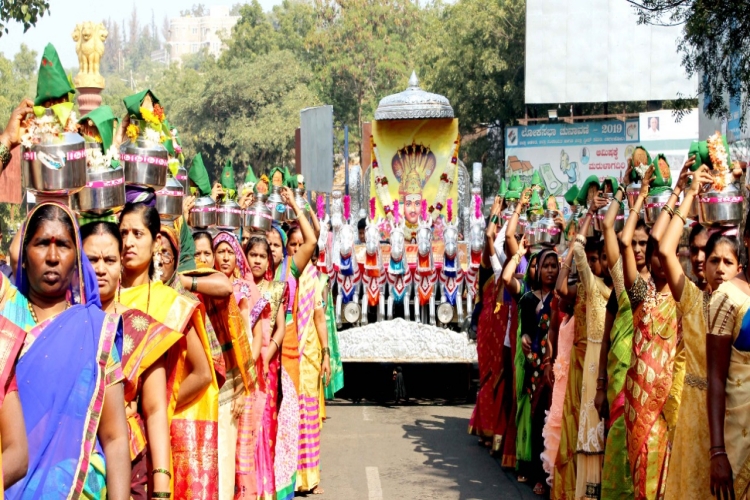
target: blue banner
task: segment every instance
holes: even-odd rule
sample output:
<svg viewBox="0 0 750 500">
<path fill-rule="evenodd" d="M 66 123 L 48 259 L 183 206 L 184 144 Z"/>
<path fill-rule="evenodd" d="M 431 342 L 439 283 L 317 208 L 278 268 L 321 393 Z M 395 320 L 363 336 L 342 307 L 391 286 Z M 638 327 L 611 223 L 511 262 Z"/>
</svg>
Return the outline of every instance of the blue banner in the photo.
<svg viewBox="0 0 750 500">
<path fill-rule="evenodd" d="M 563 123 L 510 127 L 506 128 L 505 148 L 542 147 L 608 144 L 638 143 L 640 139 L 638 119 L 625 121 L 613 120 L 598 122 L 577 123 L 571 124 Z"/>
</svg>

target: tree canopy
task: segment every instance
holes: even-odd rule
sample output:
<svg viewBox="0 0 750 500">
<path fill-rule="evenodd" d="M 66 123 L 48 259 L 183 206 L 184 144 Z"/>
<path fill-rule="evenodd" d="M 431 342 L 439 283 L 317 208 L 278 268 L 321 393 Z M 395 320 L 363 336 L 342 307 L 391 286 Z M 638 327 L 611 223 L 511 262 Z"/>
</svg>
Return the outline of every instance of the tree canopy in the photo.
<svg viewBox="0 0 750 500">
<path fill-rule="evenodd" d="M 38 19 L 49 11 L 49 2 L 46 0 L 0 0 L 0 36 L 9 31 L 6 24 L 9 20 L 21 23 L 24 27 L 24 32 L 37 23 Z"/>
</svg>

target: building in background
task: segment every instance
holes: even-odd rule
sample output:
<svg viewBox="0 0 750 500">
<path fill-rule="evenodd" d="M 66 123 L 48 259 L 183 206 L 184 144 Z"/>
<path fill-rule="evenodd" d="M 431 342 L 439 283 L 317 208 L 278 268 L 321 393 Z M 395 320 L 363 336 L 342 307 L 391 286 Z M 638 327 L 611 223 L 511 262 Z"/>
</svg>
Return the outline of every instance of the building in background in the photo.
<svg viewBox="0 0 750 500">
<path fill-rule="evenodd" d="M 174 61 L 180 62 L 183 56 L 197 53 L 205 48 L 209 54 L 217 58 L 226 46 L 221 39 L 230 36 L 232 29 L 241 17 L 230 15 L 230 8 L 225 6 L 214 6 L 209 8 L 209 15 L 201 17 L 187 16 L 170 19 L 169 37 L 164 49 L 152 53 L 152 60 L 168 64 Z"/>
</svg>

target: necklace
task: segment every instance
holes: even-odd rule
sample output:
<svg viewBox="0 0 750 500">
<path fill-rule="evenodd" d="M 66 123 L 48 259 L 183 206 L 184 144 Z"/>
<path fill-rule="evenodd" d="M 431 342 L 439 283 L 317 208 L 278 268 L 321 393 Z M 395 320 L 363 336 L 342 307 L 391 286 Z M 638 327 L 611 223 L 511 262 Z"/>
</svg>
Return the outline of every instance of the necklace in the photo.
<svg viewBox="0 0 750 500">
<path fill-rule="evenodd" d="M 28 309 L 32 317 L 33 322 L 36 324 L 40 323 L 39 322 L 38 318 L 31 302 L 32 301 L 27 301 L 27 303 Z M 64 311 L 68 309 L 70 306 L 70 302 L 66 300 L 65 304 L 65 308 Z"/>
</svg>

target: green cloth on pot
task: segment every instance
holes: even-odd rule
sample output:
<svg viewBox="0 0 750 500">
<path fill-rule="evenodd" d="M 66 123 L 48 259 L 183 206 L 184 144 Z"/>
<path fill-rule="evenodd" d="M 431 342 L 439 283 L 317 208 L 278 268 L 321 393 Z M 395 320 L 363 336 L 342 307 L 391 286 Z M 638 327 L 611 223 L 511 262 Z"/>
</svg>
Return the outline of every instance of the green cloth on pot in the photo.
<svg viewBox="0 0 750 500">
<path fill-rule="evenodd" d="M 577 197 L 579 193 L 579 189 L 577 185 L 573 185 L 564 195 L 564 197 L 567 203 L 572 206 L 577 203 Z"/>
<path fill-rule="evenodd" d="M 230 193 L 230 198 L 232 198 L 233 194 L 236 190 L 236 186 L 235 175 L 233 166 L 231 158 L 226 163 L 223 169 L 221 177 L 221 182 L 222 188 Z"/>
<path fill-rule="evenodd" d="M 498 188 L 497 196 L 504 197 L 506 196 L 507 191 L 507 187 L 505 179 L 503 178 L 500 183 L 499 190 Z"/>
<path fill-rule="evenodd" d="M 103 149 L 105 153 L 109 150 L 113 142 L 115 124 L 118 120 L 110 106 L 106 105 L 102 105 L 93 110 L 89 113 L 78 120 L 78 123 L 84 123 L 89 120 L 91 120 L 95 126 L 102 140 Z"/>
<path fill-rule="evenodd" d="M 41 61 L 38 74 L 36 97 L 34 103 L 37 106 L 42 105 L 47 101 L 59 99 L 75 92 L 68 76 L 66 73 L 55 48 L 52 44 L 48 44 L 44 50 Z"/>
<path fill-rule="evenodd" d="M 651 165 L 652 159 L 648 151 L 642 146 L 638 145 L 635 148 L 631 157 L 631 162 L 632 168 L 630 176 L 630 182 L 637 182 L 641 180 L 641 178 L 635 170 L 636 165 L 633 159 L 637 151 L 642 150 L 646 155 L 647 161 L 646 165 Z"/>
<path fill-rule="evenodd" d="M 579 191 L 577 198 L 578 205 L 583 206 L 587 206 L 587 199 L 588 191 L 591 186 L 596 186 L 597 190 L 601 189 L 597 175 L 592 175 L 585 180 L 582 186 Z"/>
<path fill-rule="evenodd" d="M 123 101 L 129 116 L 138 119 L 143 119 L 140 110 L 142 104 L 147 95 L 151 97 L 153 104 L 159 103 L 158 98 L 148 89 L 124 98 Z"/>
<path fill-rule="evenodd" d="M 696 171 L 700 166 L 705 165 L 711 169 L 715 168 L 710 158 L 708 146 L 708 141 L 693 141 L 688 152 L 688 156 L 695 156 L 695 164 L 691 167 L 691 171 Z M 727 165 L 729 170 L 732 170 L 732 164 L 730 150 L 726 138 L 726 136 L 722 135 L 722 142 L 727 153 Z"/>
<path fill-rule="evenodd" d="M 657 195 L 671 190 L 671 175 L 665 179 L 662 175 L 659 165 L 659 160 L 662 159 L 669 165 L 665 155 L 659 153 L 652 161 L 652 166 L 654 170 L 654 178 L 650 185 L 649 196 Z"/>
<path fill-rule="evenodd" d="M 619 186 L 619 184 L 616 178 L 611 176 L 605 178 L 603 182 L 601 183 L 601 187 L 602 191 L 604 188 L 604 184 L 608 182 L 611 183 L 612 189 L 612 193 L 614 194 L 616 193 Z"/>
<path fill-rule="evenodd" d="M 252 166 L 248 164 L 247 169 L 247 170 L 244 181 L 247 184 L 253 184 L 253 185 L 257 183 L 257 179 L 254 173 Z"/>
<path fill-rule="evenodd" d="M 211 195 L 211 185 L 209 176 L 204 164 L 201 153 L 197 153 L 194 158 L 188 174 L 189 179 L 193 181 L 198 188 L 201 197 Z"/>
</svg>

